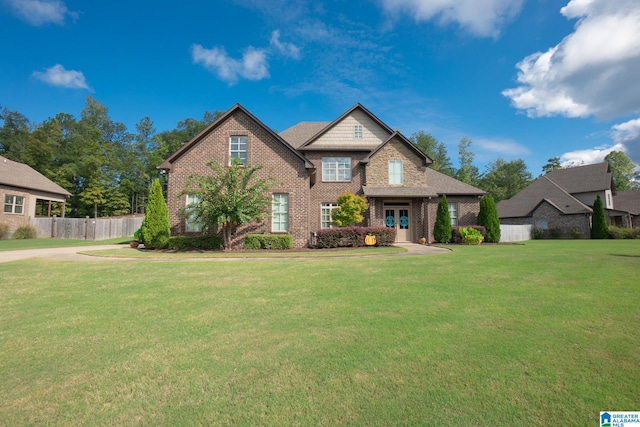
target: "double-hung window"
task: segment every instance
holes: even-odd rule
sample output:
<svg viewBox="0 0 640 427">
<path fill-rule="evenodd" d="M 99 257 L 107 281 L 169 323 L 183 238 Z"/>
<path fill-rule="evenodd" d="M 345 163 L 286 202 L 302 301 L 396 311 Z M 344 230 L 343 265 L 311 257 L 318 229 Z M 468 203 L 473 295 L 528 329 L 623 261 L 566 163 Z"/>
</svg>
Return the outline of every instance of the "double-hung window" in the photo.
<svg viewBox="0 0 640 427">
<path fill-rule="evenodd" d="M 362 125 L 354 125 L 354 138 L 357 139 L 361 139 L 363 138 Z"/>
<path fill-rule="evenodd" d="M 331 228 L 335 227 L 332 222 L 331 212 L 340 206 L 336 203 L 322 203 L 321 208 L 321 228 Z"/>
<path fill-rule="evenodd" d="M 229 163 L 232 164 L 234 158 L 238 158 L 243 164 L 247 165 L 247 146 L 248 136 L 230 136 L 230 158 Z"/>
<path fill-rule="evenodd" d="M 23 214 L 24 210 L 24 197 L 20 196 L 10 195 L 5 195 L 4 209 L 4 213 Z"/>
<path fill-rule="evenodd" d="M 403 184 L 403 164 L 402 160 L 389 160 L 388 164 L 389 168 L 389 184 Z"/>
<path fill-rule="evenodd" d="M 451 223 L 452 226 L 457 226 L 458 224 L 458 204 L 456 203 L 448 203 L 448 206 Z"/>
<path fill-rule="evenodd" d="M 324 157 L 322 160 L 322 181 L 351 181 L 351 157 Z"/>
<path fill-rule="evenodd" d="M 289 218 L 288 210 L 289 200 L 289 195 L 285 193 L 274 193 L 272 196 L 272 232 L 288 232 Z"/>
<path fill-rule="evenodd" d="M 185 232 L 202 232 L 202 218 L 198 218 L 194 213 L 195 205 L 199 204 L 203 200 L 200 196 L 196 194 L 188 194 L 186 202 L 185 219 Z"/>
</svg>

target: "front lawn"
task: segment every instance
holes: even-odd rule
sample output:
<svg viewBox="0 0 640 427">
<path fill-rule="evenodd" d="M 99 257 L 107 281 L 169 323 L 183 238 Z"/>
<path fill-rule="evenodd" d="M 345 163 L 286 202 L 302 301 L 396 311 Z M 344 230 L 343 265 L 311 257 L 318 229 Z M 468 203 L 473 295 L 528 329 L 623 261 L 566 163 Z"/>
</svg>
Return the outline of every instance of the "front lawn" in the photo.
<svg viewBox="0 0 640 427">
<path fill-rule="evenodd" d="M 402 256 L 300 260 L 183 261 L 79 262 L 28 260 L 0 265 L 0 425 L 535 425 L 596 425 L 601 410 L 637 410 L 640 391 L 640 291 L 640 241 L 634 240 L 582 241 L 534 241 L 521 245 L 452 246 L 453 253 L 437 256 Z"/>
<path fill-rule="evenodd" d="M 112 239 L 95 241 L 89 240 L 67 239 L 40 238 L 36 239 L 16 239 L 0 240 L 0 251 L 8 251 L 30 249 L 38 249 L 64 247 L 89 246 L 116 244 L 127 244 L 134 238 L 130 237 L 131 238 L 116 238 Z"/>
</svg>

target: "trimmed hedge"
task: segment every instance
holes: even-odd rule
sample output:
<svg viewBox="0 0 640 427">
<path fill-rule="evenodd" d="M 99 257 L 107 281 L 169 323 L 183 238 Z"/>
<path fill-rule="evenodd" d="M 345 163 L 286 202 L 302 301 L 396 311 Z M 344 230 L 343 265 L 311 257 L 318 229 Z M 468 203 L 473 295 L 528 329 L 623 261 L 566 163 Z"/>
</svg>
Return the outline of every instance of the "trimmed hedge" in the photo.
<svg viewBox="0 0 640 427">
<path fill-rule="evenodd" d="M 368 235 L 374 235 L 376 238 L 376 246 L 391 246 L 395 241 L 395 229 L 386 227 L 355 227 L 350 227 L 323 229 L 318 231 L 315 247 L 319 249 L 327 248 L 350 247 L 361 247 L 365 246 L 365 237 Z"/>
<path fill-rule="evenodd" d="M 480 232 L 484 239 L 486 239 L 486 229 L 484 226 L 476 225 L 471 225 L 466 227 L 454 226 L 452 228 L 452 237 L 451 242 L 454 243 L 459 244 L 463 243 L 463 237 L 460 232 L 460 228 L 471 228 L 476 230 Z"/>
<path fill-rule="evenodd" d="M 169 249 L 178 250 L 220 250 L 222 247 L 222 238 L 216 235 L 214 236 L 175 236 L 169 238 L 168 247 Z"/>
<path fill-rule="evenodd" d="M 611 239 L 640 239 L 640 228 L 625 228 L 612 226 L 608 228 L 608 237 Z"/>
<path fill-rule="evenodd" d="M 293 236 L 286 234 L 248 234 L 244 240 L 244 249 L 265 249 L 278 250 L 291 249 L 293 246 Z"/>
</svg>

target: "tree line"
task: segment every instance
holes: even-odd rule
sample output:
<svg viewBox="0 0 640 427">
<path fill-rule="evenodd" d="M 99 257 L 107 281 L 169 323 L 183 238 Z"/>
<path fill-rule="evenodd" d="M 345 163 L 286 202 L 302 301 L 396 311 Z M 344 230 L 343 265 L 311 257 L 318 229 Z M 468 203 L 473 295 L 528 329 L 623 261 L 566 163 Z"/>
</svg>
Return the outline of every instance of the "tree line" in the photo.
<svg viewBox="0 0 640 427">
<path fill-rule="evenodd" d="M 120 215 L 143 212 L 152 180 L 160 175 L 155 167 L 177 150 L 185 142 L 190 140 L 221 115 L 221 111 L 205 112 L 201 119 L 187 118 L 178 122 L 175 129 L 157 132 L 151 119 L 147 116 L 139 120 L 133 133 L 122 123 L 112 120 L 107 107 L 89 95 L 78 119 L 69 113 L 59 113 L 41 123 L 34 123 L 21 113 L 0 107 L 0 154 L 8 159 L 27 164 L 64 188 L 72 194 L 67 204 L 66 215 L 71 217 Z M 458 146 L 458 168 L 454 167 L 444 144 L 428 133 L 420 131 L 412 135 L 410 139 L 433 160 L 432 168 L 456 179 L 487 191 L 497 201 L 510 198 L 531 182 L 533 176 L 522 159 L 509 161 L 499 158 L 489 164 L 482 174 L 474 164 L 475 154 L 471 151 L 472 139 L 462 138 Z M 613 170 L 618 190 L 637 188 L 638 176 L 634 172 L 635 165 L 623 152 L 612 152 L 607 156 Z M 554 157 L 543 168 L 544 173 L 560 166 L 559 157 Z"/>
<path fill-rule="evenodd" d="M 21 113 L 0 107 L 0 155 L 14 161 L 27 164 L 71 193 L 66 208 L 66 215 L 72 217 L 94 216 L 112 216 L 143 212 L 152 179 L 159 176 L 156 166 L 202 130 L 223 113 L 206 111 L 201 120 L 189 118 L 179 122 L 175 129 L 157 133 L 152 120 L 145 116 L 135 125 L 136 131 L 130 133 L 125 125 L 110 118 L 107 107 L 92 97 L 88 97 L 78 119 L 69 113 L 59 113 L 41 123 L 33 123 Z"/>
</svg>

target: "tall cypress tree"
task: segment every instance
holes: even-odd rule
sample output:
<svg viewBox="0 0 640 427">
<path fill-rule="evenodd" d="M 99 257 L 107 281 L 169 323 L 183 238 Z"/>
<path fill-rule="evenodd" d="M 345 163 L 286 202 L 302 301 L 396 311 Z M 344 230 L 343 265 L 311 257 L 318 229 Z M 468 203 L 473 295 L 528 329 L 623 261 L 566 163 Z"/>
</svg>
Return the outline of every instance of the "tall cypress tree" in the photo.
<svg viewBox="0 0 640 427">
<path fill-rule="evenodd" d="M 141 229 L 145 247 L 151 249 L 164 249 L 169 245 L 170 231 L 170 223 L 167 206 L 163 194 L 159 179 L 155 179 L 152 184 L 149 193 L 149 198 L 146 206 L 145 217 L 142 223 Z"/>
<path fill-rule="evenodd" d="M 604 239 L 608 237 L 608 229 L 603 203 L 599 195 L 598 195 L 594 201 L 591 234 L 591 239 Z"/>
<path fill-rule="evenodd" d="M 478 225 L 484 226 L 486 230 L 485 242 L 492 243 L 499 243 L 501 235 L 499 219 L 495 202 L 491 195 L 485 195 L 480 202 L 480 209 L 477 221 Z"/>
<path fill-rule="evenodd" d="M 436 219 L 434 229 L 434 237 L 438 242 L 443 243 L 447 243 L 451 241 L 452 234 L 452 230 L 451 221 L 446 195 L 443 195 L 438 205 Z"/>
</svg>

